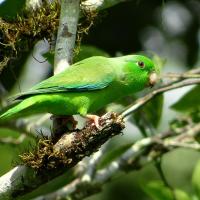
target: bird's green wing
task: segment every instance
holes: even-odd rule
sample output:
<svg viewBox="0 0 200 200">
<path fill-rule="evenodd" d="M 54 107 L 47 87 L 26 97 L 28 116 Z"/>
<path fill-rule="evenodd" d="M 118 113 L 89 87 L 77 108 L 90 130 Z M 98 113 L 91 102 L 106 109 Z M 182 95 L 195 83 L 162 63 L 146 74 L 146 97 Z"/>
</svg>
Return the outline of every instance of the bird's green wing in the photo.
<svg viewBox="0 0 200 200">
<path fill-rule="evenodd" d="M 106 87 L 115 79 L 114 64 L 109 58 L 101 57 L 92 57 L 79 62 L 74 64 L 68 69 L 61 73 L 51 77 L 47 79 L 36 85 L 27 92 L 18 95 L 14 99 L 23 99 L 29 96 L 40 94 L 52 93 L 65 92 L 81 92 L 86 91 L 97 90 L 102 89 Z"/>
</svg>

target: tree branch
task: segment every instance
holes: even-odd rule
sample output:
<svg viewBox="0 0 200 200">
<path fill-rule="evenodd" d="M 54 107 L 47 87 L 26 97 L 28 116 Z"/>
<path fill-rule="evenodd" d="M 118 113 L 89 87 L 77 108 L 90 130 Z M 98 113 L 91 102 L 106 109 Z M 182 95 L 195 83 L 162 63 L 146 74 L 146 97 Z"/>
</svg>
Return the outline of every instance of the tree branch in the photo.
<svg viewBox="0 0 200 200">
<path fill-rule="evenodd" d="M 24 141 L 27 136 L 28 135 L 22 134 L 17 138 L 10 137 L 6 137 L 0 138 L 0 144 L 7 144 L 16 145 L 20 144 Z"/>
<path fill-rule="evenodd" d="M 83 2 L 82 1 L 82 6 L 87 10 L 102 10 L 116 5 L 123 2 L 127 2 L 131 0 L 87 0 Z"/>
<path fill-rule="evenodd" d="M 154 90 L 143 97 L 138 99 L 134 103 L 130 105 L 128 109 L 125 109 L 125 111 L 121 113 L 122 117 L 125 117 L 129 115 L 133 112 L 137 110 L 142 106 L 148 102 L 153 98 L 158 95 L 167 91 L 168 91 L 179 88 L 186 86 L 197 84 L 200 84 L 200 77 L 199 79 L 195 78 L 196 79 L 186 79 L 182 81 L 178 82 L 177 81 L 173 81 L 169 83 L 166 85 L 161 86 L 157 89 Z"/>
<path fill-rule="evenodd" d="M 174 137 L 174 133 L 168 130 L 167 138 L 165 133 L 162 133 L 156 136 L 142 139 L 138 141 L 134 144 L 124 153 L 116 160 L 111 162 L 108 166 L 103 169 L 97 171 L 93 179 L 85 181 L 83 178 L 78 178 L 62 188 L 52 193 L 42 196 L 36 198 L 33 200 L 52 200 L 57 198 L 64 199 L 68 198 L 72 200 L 80 200 L 93 194 L 100 192 L 102 187 L 105 183 L 110 181 L 114 174 L 116 174 L 119 170 L 124 171 L 131 170 L 138 170 L 138 168 L 141 168 L 159 157 L 172 150 L 179 147 L 189 148 L 200 151 L 200 144 L 196 143 L 191 144 L 186 142 L 180 142 L 179 140 L 181 135 Z M 200 123 L 192 126 L 184 132 L 184 136 L 188 138 L 195 137 L 200 134 Z M 157 153 L 151 153 L 155 151 Z M 142 162 L 139 160 L 142 159 Z M 185 130 L 184 128 L 181 130 Z M 81 176 L 84 177 L 85 175 Z"/>
<path fill-rule="evenodd" d="M 57 74 L 65 70 L 72 64 L 73 54 L 74 44 L 75 46 L 76 35 L 78 22 L 80 9 L 80 0 L 61 0 L 61 9 L 60 18 L 57 36 L 55 51 L 54 62 L 54 74 Z M 52 138 L 56 139 L 60 137 L 65 131 L 68 131 L 68 127 L 66 121 L 66 117 L 61 117 L 53 116 L 53 131 Z"/>
<path fill-rule="evenodd" d="M 29 192 L 41 185 L 61 174 L 65 172 L 74 166 L 82 159 L 86 156 L 88 156 L 97 151 L 101 145 L 105 143 L 108 139 L 116 135 L 121 133 L 122 129 L 124 128 L 124 124 L 121 117 L 111 113 L 105 115 L 100 118 L 100 129 L 96 129 L 95 125 L 88 124 L 81 130 L 74 132 L 69 133 L 65 133 L 59 141 L 53 145 L 50 140 L 40 140 L 38 149 L 32 153 L 28 153 L 22 156 L 22 158 L 26 164 L 26 166 L 19 166 L 15 168 L 0 178 L 0 199 L 6 199 L 16 198 Z M 13 178 L 16 184 L 13 184 Z"/>
<path fill-rule="evenodd" d="M 42 123 L 48 119 L 50 115 L 48 114 L 47 114 L 35 121 L 30 123 L 29 121 L 21 119 L 14 121 L 8 122 L 10 123 L 1 124 L 1 127 L 6 128 L 17 131 L 20 133 L 26 134 L 27 136 L 35 138 L 39 134 L 35 132 L 37 132 L 41 131 L 45 135 L 44 133 L 50 133 L 50 129 L 49 129 L 46 127 L 41 127 Z"/>
<path fill-rule="evenodd" d="M 55 50 L 54 67 L 54 74 L 55 74 L 59 73 L 64 70 L 71 64 L 72 64 L 73 52 L 74 46 L 75 44 L 77 27 L 79 15 L 80 5 L 80 0 L 62 0 L 61 3 L 61 9 L 60 18 L 57 36 L 56 46 Z"/>
</svg>

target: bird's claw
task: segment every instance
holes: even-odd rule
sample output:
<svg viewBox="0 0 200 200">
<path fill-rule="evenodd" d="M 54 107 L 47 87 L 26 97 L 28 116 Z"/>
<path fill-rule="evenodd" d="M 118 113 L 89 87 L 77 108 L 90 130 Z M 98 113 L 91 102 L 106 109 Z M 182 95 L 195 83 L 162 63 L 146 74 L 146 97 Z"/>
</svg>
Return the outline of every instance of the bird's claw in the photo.
<svg viewBox="0 0 200 200">
<path fill-rule="evenodd" d="M 85 116 L 87 117 L 86 118 L 92 121 L 97 129 L 100 129 L 99 119 L 100 117 L 96 115 L 94 115 L 89 114 Z"/>
</svg>

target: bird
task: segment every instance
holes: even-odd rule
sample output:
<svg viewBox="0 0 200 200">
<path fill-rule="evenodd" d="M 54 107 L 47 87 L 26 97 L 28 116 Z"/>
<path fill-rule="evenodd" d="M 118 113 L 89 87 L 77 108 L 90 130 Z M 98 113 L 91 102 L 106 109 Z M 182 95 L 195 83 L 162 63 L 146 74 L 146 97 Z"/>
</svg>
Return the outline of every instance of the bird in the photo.
<svg viewBox="0 0 200 200">
<path fill-rule="evenodd" d="M 62 72 L 51 77 L 37 84 L 27 91 L 19 94 L 14 97 L 15 103 L 13 106 L 0 115 L 0 123 L 31 115 L 42 113 L 50 113 L 56 116 L 70 116 L 78 114 L 93 121 L 96 126 L 98 125 L 99 116 L 95 115 L 94 113 L 108 104 L 113 102 L 121 98 L 140 91 L 147 87 L 151 87 L 155 85 L 158 79 L 158 75 L 156 69 L 156 67 L 151 59 L 142 55 L 124 55 L 126 56 L 114 57 L 108 57 L 96 56 L 90 57 L 73 64 L 67 69 Z"/>
</svg>

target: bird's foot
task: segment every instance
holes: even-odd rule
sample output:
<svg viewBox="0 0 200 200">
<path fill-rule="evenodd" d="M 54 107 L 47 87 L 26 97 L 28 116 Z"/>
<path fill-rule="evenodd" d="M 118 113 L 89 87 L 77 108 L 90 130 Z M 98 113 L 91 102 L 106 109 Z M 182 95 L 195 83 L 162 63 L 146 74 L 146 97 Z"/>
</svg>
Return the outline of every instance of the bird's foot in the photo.
<svg viewBox="0 0 200 200">
<path fill-rule="evenodd" d="M 96 115 L 93 115 L 89 114 L 85 116 L 87 117 L 86 118 L 90 120 L 96 127 L 98 130 L 100 128 L 99 119 L 100 117 Z"/>
</svg>

